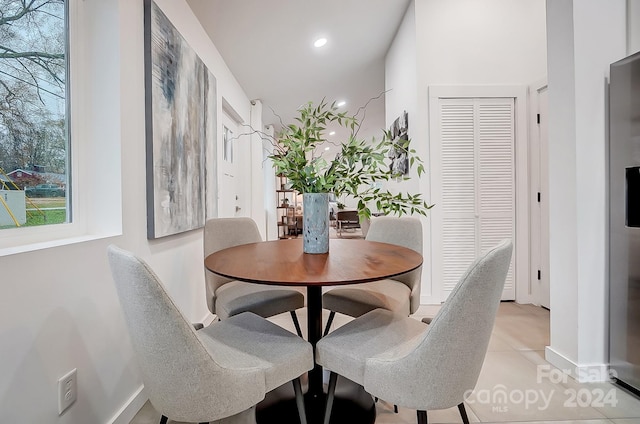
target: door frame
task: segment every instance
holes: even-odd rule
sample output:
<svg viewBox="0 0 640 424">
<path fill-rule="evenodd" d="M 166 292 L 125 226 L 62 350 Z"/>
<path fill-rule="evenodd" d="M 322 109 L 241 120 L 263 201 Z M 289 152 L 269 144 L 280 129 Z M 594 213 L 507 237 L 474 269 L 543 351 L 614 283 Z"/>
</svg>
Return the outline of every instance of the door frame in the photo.
<svg viewBox="0 0 640 424">
<path fill-rule="evenodd" d="M 440 124 L 438 114 L 438 99 L 451 98 L 513 98 L 515 106 L 514 117 L 514 133 L 515 213 L 514 267 L 515 299 L 518 303 L 531 303 L 531 295 L 528 290 L 529 262 L 529 209 L 528 198 L 529 190 L 528 135 L 527 116 L 528 110 L 527 87 L 518 85 L 479 85 L 459 86 L 436 85 L 428 87 L 429 109 L 429 120 L 431 201 L 436 204 L 430 214 L 431 236 L 431 276 L 433 287 L 433 296 L 443 302 L 443 290 L 440 275 L 442 275 L 442 264 L 435 259 L 441 257 L 442 235 L 442 216 L 437 204 L 442 197 L 441 182 L 442 169 L 439 160 L 441 156 L 441 143 L 435 142 L 439 137 Z"/>
<path fill-rule="evenodd" d="M 227 100 L 223 96 L 222 101 L 222 115 L 220 121 L 220 141 L 218 149 L 218 182 L 225 182 L 224 174 L 233 169 L 235 185 L 235 196 L 234 203 L 235 211 L 232 216 L 245 216 L 245 211 L 247 211 L 247 200 L 251 194 L 241 188 L 245 186 L 243 179 L 248 165 L 241 158 L 245 158 L 249 157 L 246 153 L 246 147 L 249 143 L 248 136 L 240 129 L 245 121 Z M 228 120 L 235 126 L 235 134 L 233 138 L 234 145 L 233 154 L 233 165 L 225 164 L 224 130 Z M 225 209 L 222 203 L 224 201 L 223 196 L 226 192 L 221 186 L 218 190 L 218 212 L 221 216 L 225 216 Z"/>
<path fill-rule="evenodd" d="M 530 229 L 531 239 L 529 289 L 532 299 L 530 303 L 547 308 L 551 305 L 544 305 L 542 299 L 542 291 L 545 281 L 548 290 L 550 281 L 549 268 L 549 251 L 548 202 L 549 192 L 548 169 L 548 139 L 547 146 L 542 145 L 540 134 L 540 126 L 537 121 L 537 116 L 540 110 L 539 94 L 544 90 L 548 90 L 548 83 L 546 78 L 534 82 L 529 86 L 530 100 L 530 191 L 529 199 L 530 203 Z M 537 204 L 537 192 L 541 192 L 541 203 Z M 541 280 L 538 280 L 537 272 L 539 268 L 541 272 Z M 547 175 L 543 171 L 545 167 L 542 161 L 546 162 Z M 539 234 L 537 239 L 535 233 Z"/>
</svg>

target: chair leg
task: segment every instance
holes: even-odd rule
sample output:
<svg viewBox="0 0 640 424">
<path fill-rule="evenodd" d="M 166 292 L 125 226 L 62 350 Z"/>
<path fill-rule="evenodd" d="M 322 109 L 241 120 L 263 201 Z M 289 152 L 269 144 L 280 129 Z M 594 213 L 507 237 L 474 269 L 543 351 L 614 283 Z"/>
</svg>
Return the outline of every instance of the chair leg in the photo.
<svg viewBox="0 0 640 424">
<path fill-rule="evenodd" d="M 337 375 L 333 370 L 330 374 L 327 397 L 325 412 L 324 419 L 324 424 L 329 424 L 331 414 L 332 406 L 334 399 L 335 392 L 337 379 Z"/>
<path fill-rule="evenodd" d="M 427 411 L 423 410 L 418 410 L 417 413 L 417 423 L 420 424 L 428 424 L 427 413 Z"/>
<path fill-rule="evenodd" d="M 307 424 L 306 416 L 306 412 L 304 402 L 304 398 L 302 392 L 301 383 L 300 378 L 297 378 L 292 381 L 294 388 L 295 398 L 301 424 Z"/>
<path fill-rule="evenodd" d="M 328 334 L 332 323 L 336 313 L 334 312 L 336 311 L 331 311 L 327 322 L 323 336 L 323 337 L 327 335 Z"/>
<path fill-rule="evenodd" d="M 296 312 L 293 309 L 290 313 L 295 327 L 297 332 L 298 336 L 302 338 L 303 337 L 299 323 Z"/>
<path fill-rule="evenodd" d="M 463 422 L 465 424 L 469 424 L 469 421 L 464 404 L 462 401 L 458 406 L 459 411 Z"/>
</svg>

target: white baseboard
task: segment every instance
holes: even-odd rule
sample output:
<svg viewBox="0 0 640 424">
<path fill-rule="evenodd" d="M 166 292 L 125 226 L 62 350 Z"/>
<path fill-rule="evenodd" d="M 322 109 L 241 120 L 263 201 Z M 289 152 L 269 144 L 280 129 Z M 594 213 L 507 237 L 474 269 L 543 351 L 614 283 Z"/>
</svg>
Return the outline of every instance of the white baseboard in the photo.
<svg viewBox="0 0 640 424">
<path fill-rule="evenodd" d="M 608 366 L 607 364 L 586 364 L 580 365 L 569 359 L 555 350 L 550 346 L 546 346 L 545 351 L 545 359 L 552 365 L 562 371 L 562 373 L 571 377 L 580 383 L 593 382 L 611 382 Z"/>
<path fill-rule="evenodd" d="M 207 326 L 217 319 L 217 316 L 208 312 L 202 319 L 200 322 L 206 327 Z"/>
<path fill-rule="evenodd" d="M 107 424 L 129 424 L 142 407 L 147 402 L 148 398 L 144 391 L 144 386 L 141 385 L 114 416 Z"/>
<path fill-rule="evenodd" d="M 425 295 L 421 295 L 420 300 L 420 304 L 423 305 L 439 305 L 442 303 L 440 299 L 439 298 L 435 296 Z"/>
</svg>

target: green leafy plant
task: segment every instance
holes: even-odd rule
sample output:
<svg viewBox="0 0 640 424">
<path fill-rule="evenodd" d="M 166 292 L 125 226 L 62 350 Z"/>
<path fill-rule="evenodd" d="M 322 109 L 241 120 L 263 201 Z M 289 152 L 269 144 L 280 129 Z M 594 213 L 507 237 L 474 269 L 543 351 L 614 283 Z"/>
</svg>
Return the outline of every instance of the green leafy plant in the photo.
<svg viewBox="0 0 640 424">
<path fill-rule="evenodd" d="M 376 209 L 386 214 L 417 214 L 425 215 L 432 206 L 422 199 L 421 194 L 393 193 L 380 187 L 380 181 L 405 180 L 409 177 L 394 173 L 388 158 L 391 149 L 401 149 L 406 153 L 410 168 L 415 168 L 419 178 L 425 171 L 423 162 L 409 146 L 410 140 L 404 140 L 400 143 L 394 143 L 389 131 L 383 131 L 382 139 L 369 142 L 357 137 L 362 122 L 357 113 L 351 116 L 346 112 L 340 112 L 335 103 L 329 104 L 324 100 L 316 105 L 310 102 L 298 109 L 297 123 L 286 125 L 273 143 L 274 148 L 269 157 L 277 174 L 287 177 L 292 189 L 302 193 L 333 193 L 338 197 L 347 195 L 357 199 L 359 215 L 366 218 L 371 217 L 371 211 L 368 205 L 375 205 Z M 335 123 L 349 130 L 349 136 L 341 145 L 341 149 L 334 159 L 329 161 L 323 156 L 325 139 L 324 134 L 329 123 Z"/>
</svg>

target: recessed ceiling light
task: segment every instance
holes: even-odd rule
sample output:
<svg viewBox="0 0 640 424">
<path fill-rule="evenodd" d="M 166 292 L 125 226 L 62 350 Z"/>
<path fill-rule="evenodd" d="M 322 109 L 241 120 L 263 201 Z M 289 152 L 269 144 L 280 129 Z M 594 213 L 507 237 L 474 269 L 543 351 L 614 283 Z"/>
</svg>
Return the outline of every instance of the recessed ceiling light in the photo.
<svg viewBox="0 0 640 424">
<path fill-rule="evenodd" d="M 345 105 L 346 103 L 347 102 L 343 100 L 336 103 L 338 104 L 335 104 L 339 107 L 341 107 Z"/>
<path fill-rule="evenodd" d="M 335 135 L 335 131 L 332 131 L 328 134 L 331 136 Z"/>
<path fill-rule="evenodd" d="M 325 147 L 324 151 L 325 150 L 326 151 L 330 150 L 330 147 Z"/>
<path fill-rule="evenodd" d="M 325 38 L 319 38 L 314 42 L 314 46 L 316 47 L 320 47 L 324 46 L 327 42 L 327 39 Z"/>
</svg>

